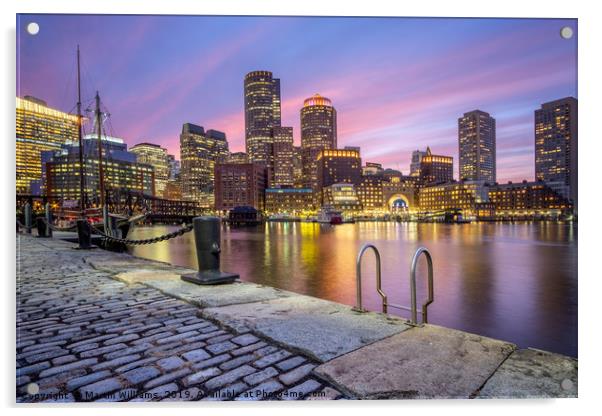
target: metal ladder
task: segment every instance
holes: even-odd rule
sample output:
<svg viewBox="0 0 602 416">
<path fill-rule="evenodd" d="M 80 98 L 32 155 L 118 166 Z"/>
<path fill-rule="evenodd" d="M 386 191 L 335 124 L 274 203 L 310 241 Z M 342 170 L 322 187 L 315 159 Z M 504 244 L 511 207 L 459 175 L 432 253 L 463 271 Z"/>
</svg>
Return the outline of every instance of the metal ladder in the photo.
<svg viewBox="0 0 602 416">
<path fill-rule="evenodd" d="M 356 304 L 354 310 L 360 312 L 366 312 L 362 305 L 361 263 L 364 253 L 370 249 L 373 251 L 376 259 L 376 289 L 382 300 L 382 312 L 386 314 L 389 307 L 408 311 L 411 313 L 410 324 L 415 326 L 419 325 L 417 321 L 417 316 L 419 312 L 422 316 L 422 321 L 420 325 L 428 323 L 427 307 L 434 301 L 433 274 L 433 266 L 432 257 L 429 251 L 423 247 L 418 248 L 415 253 L 412 260 L 410 272 L 411 307 L 389 303 L 386 295 L 382 289 L 381 268 L 381 260 L 379 251 L 373 244 L 367 243 L 359 250 L 356 262 Z M 421 311 L 417 311 L 416 288 L 416 269 L 419 258 L 423 253 L 427 259 L 428 271 L 428 297 L 421 307 Z"/>
</svg>

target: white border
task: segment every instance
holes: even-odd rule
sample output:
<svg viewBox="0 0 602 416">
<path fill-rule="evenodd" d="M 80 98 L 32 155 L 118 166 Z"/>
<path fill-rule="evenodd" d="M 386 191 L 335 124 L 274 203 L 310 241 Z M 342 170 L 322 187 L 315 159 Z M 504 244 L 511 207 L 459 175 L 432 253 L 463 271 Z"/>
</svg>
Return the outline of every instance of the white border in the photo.
<svg viewBox="0 0 602 416">
<path fill-rule="evenodd" d="M 1 207 L 6 224 L 2 240 L 6 247 L 1 252 L 10 273 L 3 273 L 6 311 L 3 327 L 5 341 L 3 345 L 2 382 L 3 404 L 16 411 L 14 403 L 14 301 L 15 245 L 12 233 L 13 208 L 10 201 L 14 192 L 14 126 L 15 56 L 15 13 L 200 14 L 277 15 L 416 16 L 467 17 L 541 17 L 578 18 L 579 41 L 580 161 L 579 165 L 580 185 L 579 288 L 579 400 L 504 401 L 342 402 L 307 405 L 297 404 L 280 404 L 216 406 L 179 404 L 177 410 L 169 410 L 159 404 L 145 407 L 145 413 L 162 414 L 167 412 L 214 413 L 248 414 L 262 412 L 296 414 L 311 412 L 340 412 L 365 415 L 373 406 L 382 412 L 423 412 L 437 414 L 506 414 L 518 411 L 555 414 L 577 413 L 595 405 L 600 375 L 600 321 L 597 320 L 602 286 L 596 261 L 601 218 L 595 214 L 601 205 L 599 168 L 602 161 L 602 135 L 600 125 L 600 89 L 602 15 L 596 12 L 595 1 L 534 1 L 516 0 L 480 1 L 468 0 L 393 1 L 375 0 L 357 2 L 338 0 L 263 0 L 179 0 L 159 1 L 89 0 L 81 2 L 70 0 L 21 0 L 6 5 L 1 1 L 3 33 L 2 97 L 0 101 L 3 131 L 1 155 L 4 159 L 0 192 L 9 202 Z M 21 408 L 25 411 L 39 410 L 48 413 L 73 413 L 83 411 L 79 405 L 68 407 Z M 85 410 L 87 414 L 106 414 L 106 409 L 96 406 Z M 110 411 L 126 412 L 130 406 L 119 406 Z"/>
</svg>

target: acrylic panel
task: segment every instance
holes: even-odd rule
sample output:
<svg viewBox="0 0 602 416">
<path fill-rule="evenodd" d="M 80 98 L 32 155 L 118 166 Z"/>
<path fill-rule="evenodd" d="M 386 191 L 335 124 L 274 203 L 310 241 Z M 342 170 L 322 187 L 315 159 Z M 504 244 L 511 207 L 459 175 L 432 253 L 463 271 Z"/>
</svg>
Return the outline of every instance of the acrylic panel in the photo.
<svg viewBox="0 0 602 416">
<path fill-rule="evenodd" d="M 577 19 L 548 19 L 247 16 L 98 15 L 19 14 L 17 20 L 16 157 L 17 330 L 16 402 L 408 399 L 577 397 L 577 275 L 578 173 Z"/>
</svg>

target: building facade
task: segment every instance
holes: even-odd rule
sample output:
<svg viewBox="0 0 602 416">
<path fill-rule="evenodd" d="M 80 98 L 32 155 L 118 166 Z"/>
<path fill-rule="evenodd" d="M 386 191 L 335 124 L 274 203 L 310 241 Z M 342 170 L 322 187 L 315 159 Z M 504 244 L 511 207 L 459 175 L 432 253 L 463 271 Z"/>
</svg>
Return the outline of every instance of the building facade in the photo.
<svg viewBox="0 0 602 416">
<path fill-rule="evenodd" d="M 356 192 L 364 212 L 380 212 L 385 210 L 385 204 L 383 186 L 383 179 L 377 175 L 364 175 L 361 179 L 356 188 Z"/>
<path fill-rule="evenodd" d="M 233 163 L 238 164 L 249 163 L 247 155 L 245 152 L 232 152 L 234 153 L 230 153 L 226 161 L 226 163 Z"/>
<path fill-rule="evenodd" d="M 323 206 L 327 206 L 348 215 L 356 214 L 362 210 L 362 206 L 356 191 L 355 185 L 348 183 L 336 183 L 322 189 L 324 198 Z"/>
<path fill-rule="evenodd" d="M 520 183 L 511 183 L 489 187 L 488 193 L 489 201 L 493 204 L 496 216 L 547 216 L 557 213 L 564 213 L 570 211 L 571 205 L 568 198 L 559 194 L 542 181 L 530 182 L 524 181 Z"/>
<path fill-rule="evenodd" d="M 344 149 L 327 149 L 320 151 L 317 157 L 317 177 L 316 196 L 318 197 L 317 204 L 325 204 L 323 190 L 331 185 L 339 183 L 344 183 L 356 185 L 360 183 L 362 168 L 359 150 L 346 148 Z"/>
<path fill-rule="evenodd" d="M 216 164 L 225 162 L 229 154 L 227 141 L 224 133 L 213 130 L 206 130 L 201 126 L 185 123 L 180 136 L 180 152 L 181 170 L 180 179 L 182 190 L 182 195 L 185 200 L 197 202 L 202 207 L 214 207 L 214 178 Z"/>
<path fill-rule="evenodd" d="M 427 153 L 424 151 L 416 150 L 412 152 L 412 154 L 410 168 L 410 176 L 420 176 L 420 165 L 422 158 Z"/>
<path fill-rule="evenodd" d="M 108 136 L 101 136 L 103 153 L 102 163 L 105 188 L 109 194 L 112 190 L 141 192 L 146 195 L 155 196 L 154 171 L 152 166 L 136 162 L 136 154 L 127 151 L 127 147 L 122 139 Z M 42 156 L 45 166 L 44 173 L 47 195 L 51 198 L 64 201 L 80 201 L 80 191 L 79 146 L 78 141 L 68 141 L 60 151 L 53 151 L 45 152 Z M 83 149 L 86 156 L 84 164 L 84 190 L 86 206 L 98 206 L 100 200 L 99 189 L 100 191 L 98 153 L 98 138 L 94 135 L 88 135 L 83 138 Z"/>
<path fill-rule="evenodd" d="M 419 176 L 423 184 L 436 184 L 450 182 L 453 180 L 453 157 L 438 155 L 433 155 L 429 146 L 427 150 L 421 158 L 419 170 Z"/>
<path fill-rule="evenodd" d="M 487 113 L 479 110 L 475 110 L 467 113 L 458 119 L 459 167 L 459 179 L 463 181 L 482 181 L 491 184 L 496 183 L 496 120 Z"/>
<path fill-rule="evenodd" d="M 248 163 L 244 164 L 232 163 L 226 163 L 224 164 L 217 164 L 215 168 L 215 208 L 219 211 L 228 211 L 240 206 L 252 207 L 258 210 L 263 210 L 265 206 L 265 190 L 267 187 L 267 177 L 265 165 L 261 163 Z"/>
<path fill-rule="evenodd" d="M 155 144 L 149 143 L 140 143 L 131 147 L 129 151 L 136 155 L 138 163 L 149 165 L 154 168 L 155 188 L 155 194 L 162 198 L 170 175 L 170 163 L 168 157 L 167 149 Z"/>
<path fill-rule="evenodd" d="M 273 154 L 273 167 L 271 174 L 270 186 L 274 188 L 289 187 L 294 187 L 294 172 L 293 159 L 294 155 L 293 136 L 293 127 L 273 127 L 273 144 L 272 148 Z"/>
<path fill-rule="evenodd" d="M 435 213 L 454 210 L 461 210 L 464 215 L 475 215 L 479 204 L 489 202 L 488 195 L 488 187 L 482 182 L 455 182 L 443 184 L 423 187 L 418 190 L 419 211 L 425 213 Z"/>
<path fill-rule="evenodd" d="M 42 180 L 42 166 L 41 153 L 47 151 L 57 151 L 69 140 L 76 141 L 78 137 L 78 120 L 76 116 L 48 107 L 44 101 L 28 96 L 24 98 L 16 97 L 16 193 L 21 194 L 32 194 L 32 183 L 34 188 L 41 188 Z"/>
<path fill-rule="evenodd" d="M 577 114 L 578 110 L 577 99 L 570 97 L 542 104 L 541 108 L 535 111 L 535 172 L 536 180 L 544 181 L 555 190 L 571 200 L 576 211 L 577 205 L 578 191 L 577 187 L 578 157 L 577 147 L 578 143 L 578 119 Z"/>
<path fill-rule="evenodd" d="M 270 165 L 271 145 L 273 141 L 272 134 L 272 128 L 281 126 L 281 113 L 280 80 L 275 78 L 270 71 L 253 71 L 245 75 L 244 82 L 245 131 L 246 152 L 250 163 L 256 162 Z"/>
<path fill-rule="evenodd" d="M 300 216 L 309 211 L 311 211 L 311 207 L 313 202 L 313 193 L 311 189 L 301 188 L 268 188 L 265 192 L 265 211 L 269 214 L 284 214 L 294 216 Z"/>
<path fill-rule="evenodd" d="M 366 162 L 365 166 L 362 167 L 362 175 L 365 176 L 382 176 L 384 172 L 384 170 L 381 163 Z"/>
<path fill-rule="evenodd" d="M 180 161 L 176 159 L 174 155 L 168 154 L 169 176 L 169 180 L 174 180 L 179 179 L 181 168 Z"/>
<path fill-rule="evenodd" d="M 336 111 L 329 99 L 316 94 L 306 99 L 300 113 L 301 139 L 302 163 L 304 183 L 304 187 L 314 189 L 317 187 L 317 158 L 321 151 L 327 149 L 337 149 L 337 116 Z"/>
</svg>

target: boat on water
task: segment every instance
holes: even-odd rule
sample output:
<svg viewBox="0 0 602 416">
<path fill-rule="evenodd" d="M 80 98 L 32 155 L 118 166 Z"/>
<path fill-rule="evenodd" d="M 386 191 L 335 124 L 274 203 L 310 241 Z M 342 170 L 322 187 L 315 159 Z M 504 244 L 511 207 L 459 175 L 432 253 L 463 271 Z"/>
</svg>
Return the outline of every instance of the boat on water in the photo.
<svg viewBox="0 0 602 416">
<path fill-rule="evenodd" d="M 340 211 L 336 211 L 331 206 L 325 206 L 318 211 L 317 222 L 321 223 L 334 224 L 332 225 L 339 224 L 343 224 L 343 217 Z"/>
</svg>

